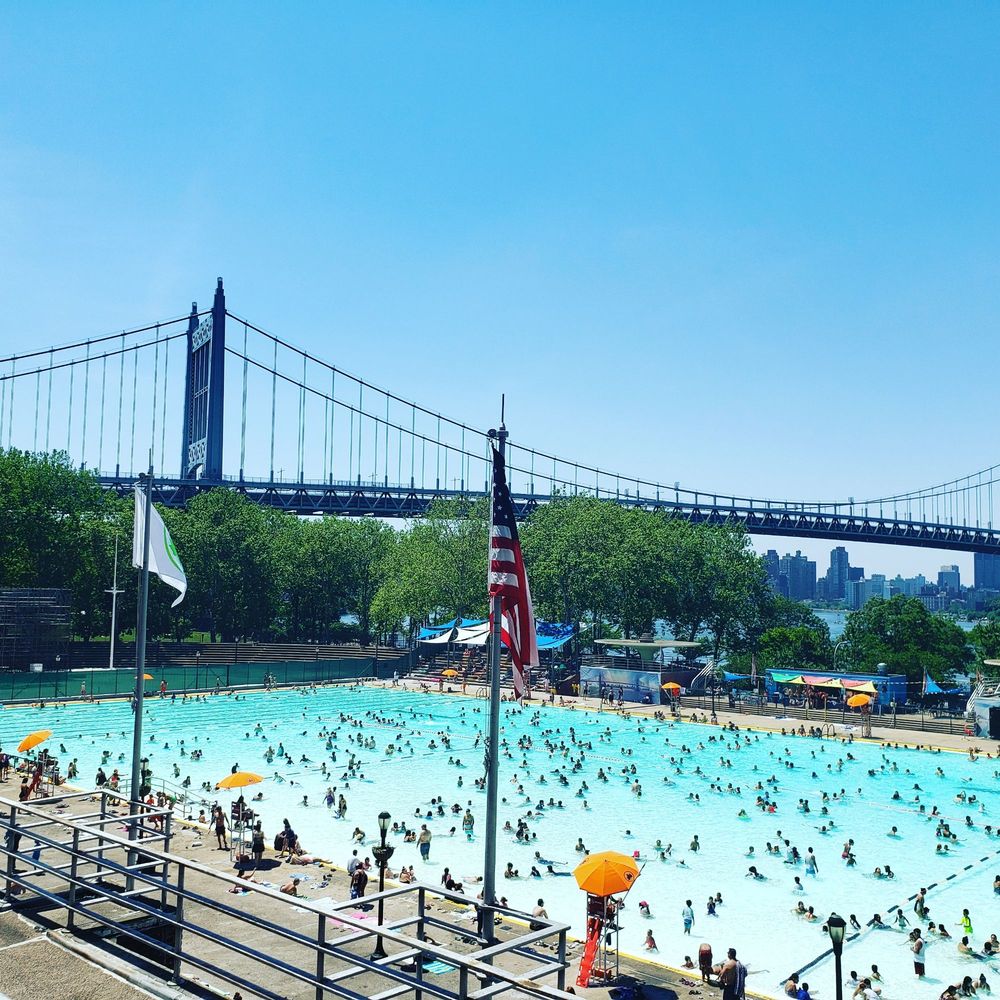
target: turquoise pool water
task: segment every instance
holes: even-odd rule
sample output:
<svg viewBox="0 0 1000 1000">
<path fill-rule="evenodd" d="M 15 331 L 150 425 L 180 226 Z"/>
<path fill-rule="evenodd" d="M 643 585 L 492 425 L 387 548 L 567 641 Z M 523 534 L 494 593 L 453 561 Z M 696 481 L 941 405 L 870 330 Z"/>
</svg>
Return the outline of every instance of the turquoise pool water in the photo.
<svg viewBox="0 0 1000 1000">
<path fill-rule="evenodd" d="M 1000 929 L 1000 898 L 992 889 L 1000 867 L 998 760 L 759 733 L 721 733 L 715 727 L 659 722 L 547 707 L 536 711 L 504 710 L 501 822 L 526 820 L 532 839 L 525 844 L 503 830 L 497 847 L 501 870 L 509 860 L 521 877 L 497 881 L 512 905 L 529 909 L 542 897 L 549 914 L 584 930 L 584 900 L 571 877 L 528 874 L 536 851 L 562 874 L 578 863 L 577 838 L 591 850 L 639 851 L 646 864 L 624 910 L 622 950 L 677 966 L 707 940 L 718 957 L 731 945 L 750 967 L 752 989 L 776 997 L 785 976 L 819 959 L 828 945 L 820 926 L 791 913 L 800 900 L 823 918 L 833 909 L 862 923 L 899 905 L 913 922 L 911 896 L 926 885 L 931 916 L 955 936 L 948 941 L 930 938 L 927 981 L 920 985 L 913 976 L 906 931 L 866 929 L 845 946 L 844 968 L 863 972 L 876 962 L 885 977 L 884 998 L 936 996 L 944 982 L 982 971 L 1000 990 L 1000 973 L 992 963 L 963 958 L 956 949 L 963 907 L 972 913 L 975 948 Z M 393 867 L 410 863 L 425 880 L 437 883 L 446 865 L 459 879 L 482 870 L 485 794 L 474 785 L 482 773 L 481 731 L 486 721 L 484 701 L 399 690 L 337 687 L 311 693 L 285 691 L 183 701 L 147 700 L 144 743 L 156 778 L 216 782 L 235 766 L 267 775 L 258 809 L 270 839 L 288 816 L 308 851 L 345 865 L 357 825 L 373 844 L 382 808 L 411 827 L 427 822 L 434 835 L 429 863 L 422 863 L 416 846 L 395 835 Z M 0 714 L 0 743 L 10 751 L 28 730 L 52 728 L 49 747 L 66 765 L 76 757 L 83 785 L 91 783 L 104 750 L 125 775 L 132 716 L 126 703 L 7 710 Z M 821 996 L 832 996 L 832 971 L 823 960 L 804 974 Z M 784 860 L 786 838 L 803 856 L 812 848 L 818 861 L 818 874 Z M 347 817 L 338 820 L 322 801 L 329 786 L 347 798 Z M 937 853 L 939 817 L 948 822 L 958 838 L 947 853 Z M 477 832 L 468 841 L 452 804 L 472 808 Z M 684 936 L 680 910 L 691 898 L 696 918 L 691 936 Z M 445 817 L 421 818 L 437 796 L 447 805 Z M 840 853 L 850 837 L 857 865 L 849 868 Z M 707 914 L 706 901 L 717 892 L 724 898 L 714 917 Z M 651 928 L 660 950 L 648 955 L 641 945 Z M 767 796 L 777 812 L 760 811 L 756 796 Z M 888 865 L 896 878 L 875 878 L 872 870 Z M 751 863 L 766 877 L 762 882 L 744 876 Z M 280 744 L 292 760 L 265 757 Z M 648 920 L 637 912 L 640 899 L 651 905 Z M 779 856 L 766 854 L 767 841 L 783 847 Z M 971 805 L 954 801 L 960 791 L 976 799 Z M 359 765 L 345 778 L 352 753 Z M 661 858 L 656 841 L 673 848 Z"/>
</svg>

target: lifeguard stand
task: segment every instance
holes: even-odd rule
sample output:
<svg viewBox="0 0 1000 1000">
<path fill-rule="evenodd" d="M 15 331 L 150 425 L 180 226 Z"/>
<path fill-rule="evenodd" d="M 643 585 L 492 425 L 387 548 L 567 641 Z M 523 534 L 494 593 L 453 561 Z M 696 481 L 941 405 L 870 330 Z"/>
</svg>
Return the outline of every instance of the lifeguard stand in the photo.
<svg viewBox="0 0 1000 1000">
<path fill-rule="evenodd" d="M 242 795 L 230 804 L 230 859 L 237 859 L 251 852 L 253 825 L 257 816 L 246 804 Z"/>
<path fill-rule="evenodd" d="M 588 893 L 586 898 L 587 904 L 587 934 L 577 982 L 578 986 L 585 988 L 595 981 L 605 983 L 617 980 L 620 974 L 619 955 L 619 939 L 621 904 L 614 896 L 602 896 Z"/>
<path fill-rule="evenodd" d="M 870 703 L 861 707 L 862 738 L 871 738 L 872 734 L 871 707 Z"/>
</svg>

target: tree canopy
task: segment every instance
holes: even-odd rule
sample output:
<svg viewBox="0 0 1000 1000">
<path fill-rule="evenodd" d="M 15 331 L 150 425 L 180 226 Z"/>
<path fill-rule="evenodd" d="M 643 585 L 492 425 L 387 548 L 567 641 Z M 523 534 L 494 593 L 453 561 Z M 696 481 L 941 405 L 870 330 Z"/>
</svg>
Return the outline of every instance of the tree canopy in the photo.
<svg viewBox="0 0 1000 1000">
<path fill-rule="evenodd" d="M 843 639 L 852 643 L 852 661 L 870 671 L 879 663 L 884 662 L 891 672 L 904 673 L 911 682 L 921 679 L 925 670 L 934 680 L 942 680 L 952 671 L 965 669 L 973 660 L 966 633 L 950 619 L 932 614 L 919 599 L 898 595 L 890 599 L 874 598 L 849 616 Z"/>
<path fill-rule="evenodd" d="M 218 489 L 195 496 L 186 509 L 162 511 L 188 573 L 187 600 L 172 610 L 173 590 L 151 582 L 149 635 L 182 639 L 193 631 L 206 632 L 212 639 L 328 642 L 408 630 L 444 617 L 487 615 L 488 502 L 454 499 L 434 502 L 425 517 L 391 525 L 372 518 L 295 517 L 256 505 L 237 491 Z M 663 626 L 677 639 L 702 641 L 704 650 L 744 671 L 756 655 L 759 668 L 824 669 L 832 664 L 833 648 L 826 625 L 807 607 L 777 596 L 768 585 L 763 566 L 742 529 L 726 525 L 695 525 L 666 511 L 648 511 L 589 496 L 556 496 L 533 511 L 519 529 L 537 613 L 541 618 L 596 626 L 609 634 L 637 637 Z M 110 586 L 116 538 L 119 545 L 119 628 L 129 632 L 135 616 L 135 575 L 131 568 L 132 500 L 103 491 L 92 474 L 74 467 L 65 454 L 40 455 L 0 450 L 0 587 L 63 587 L 73 592 L 73 629 L 83 638 L 109 634 Z M 879 661 L 918 680 L 925 668 L 936 679 L 968 665 L 973 655 L 965 634 L 953 622 L 930 613 L 918 599 L 874 600 L 850 616 L 844 638 L 852 643 L 842 664 L 871 671 Z M 979 623 L 970 636 L 979 658 L 1000 657 L 1000 620 L 994 613 Z"/>
</svg>

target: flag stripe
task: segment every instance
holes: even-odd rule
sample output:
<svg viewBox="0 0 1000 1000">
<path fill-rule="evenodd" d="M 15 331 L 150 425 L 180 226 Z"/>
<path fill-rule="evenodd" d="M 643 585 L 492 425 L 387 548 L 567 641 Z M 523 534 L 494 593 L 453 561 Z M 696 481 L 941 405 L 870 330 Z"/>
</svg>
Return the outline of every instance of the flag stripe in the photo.
<svg viewBox="0 0 1000 1000">
<path fill-rule="evenodd" d="M 488 581 L 490 598 L 501 597 L 501 639 L 509 650 L 513 667 L 515 695 L 520 701 L 526 693 L 525 669 L 539 664 L 533 609 L 528 582 L 521 552 L 513 506 L 506 480 L 504 460 L 496 448 L 493 448 L 493 484 L 490 559 Z"/>
</svg>

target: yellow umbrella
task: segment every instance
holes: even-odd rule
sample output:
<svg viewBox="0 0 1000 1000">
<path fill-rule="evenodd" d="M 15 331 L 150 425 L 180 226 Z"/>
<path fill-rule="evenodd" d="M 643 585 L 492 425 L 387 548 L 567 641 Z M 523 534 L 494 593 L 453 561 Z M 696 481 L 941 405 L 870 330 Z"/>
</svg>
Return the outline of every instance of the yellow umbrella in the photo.
<svg viewBox="0 0 1000 1000">
<path fill-rule="evenodd" d="M 153 675 L 146 673 L 143 674 L 143 679 L 149 681 L 154 679 Z"/>
<path fill-rule="evenodd" d="M 48 730 L 39 730 L 29 734 L 22 740 L 17 749 L 19 753 L 29 751 L 46 740 L 52 735 L 52 731 Z"/>
<path fill-rule="evenodd" d="M 871 698 L 867 695 L 863 694 L 854 694 L 847 699 L 847 705 L 851 707 L 862 707 L 867 705 L 871 702 Z"/>
<path fill-rule="evenodd" d="M 606 851 L 587 857 L 574 871 L 574 875 L 580 888 L 591 894 L 604 897 L 628 891 L 640 873 L 634 858 L 616 852 Z"/>
<path fill-rule="evenodd" d="M 238 771 L 227 776 L 215 785 L 217 789 L 227 789 L 240 788 L 263 782 L 263 777 L 254 773 Z"/>
<path fill-rule="evenodd" d="M 662 685 L 662 689 L 666 691 L 681 691 L 681 685 L 675 682 L 667 682 Z"/>
<path fill-rule="evenodd" d="M 442 671 L 442 676 L 447 677 L 454 677 L 458 676 L 458 671 L 453 669 L 446 669 Z"/>
</svg>

